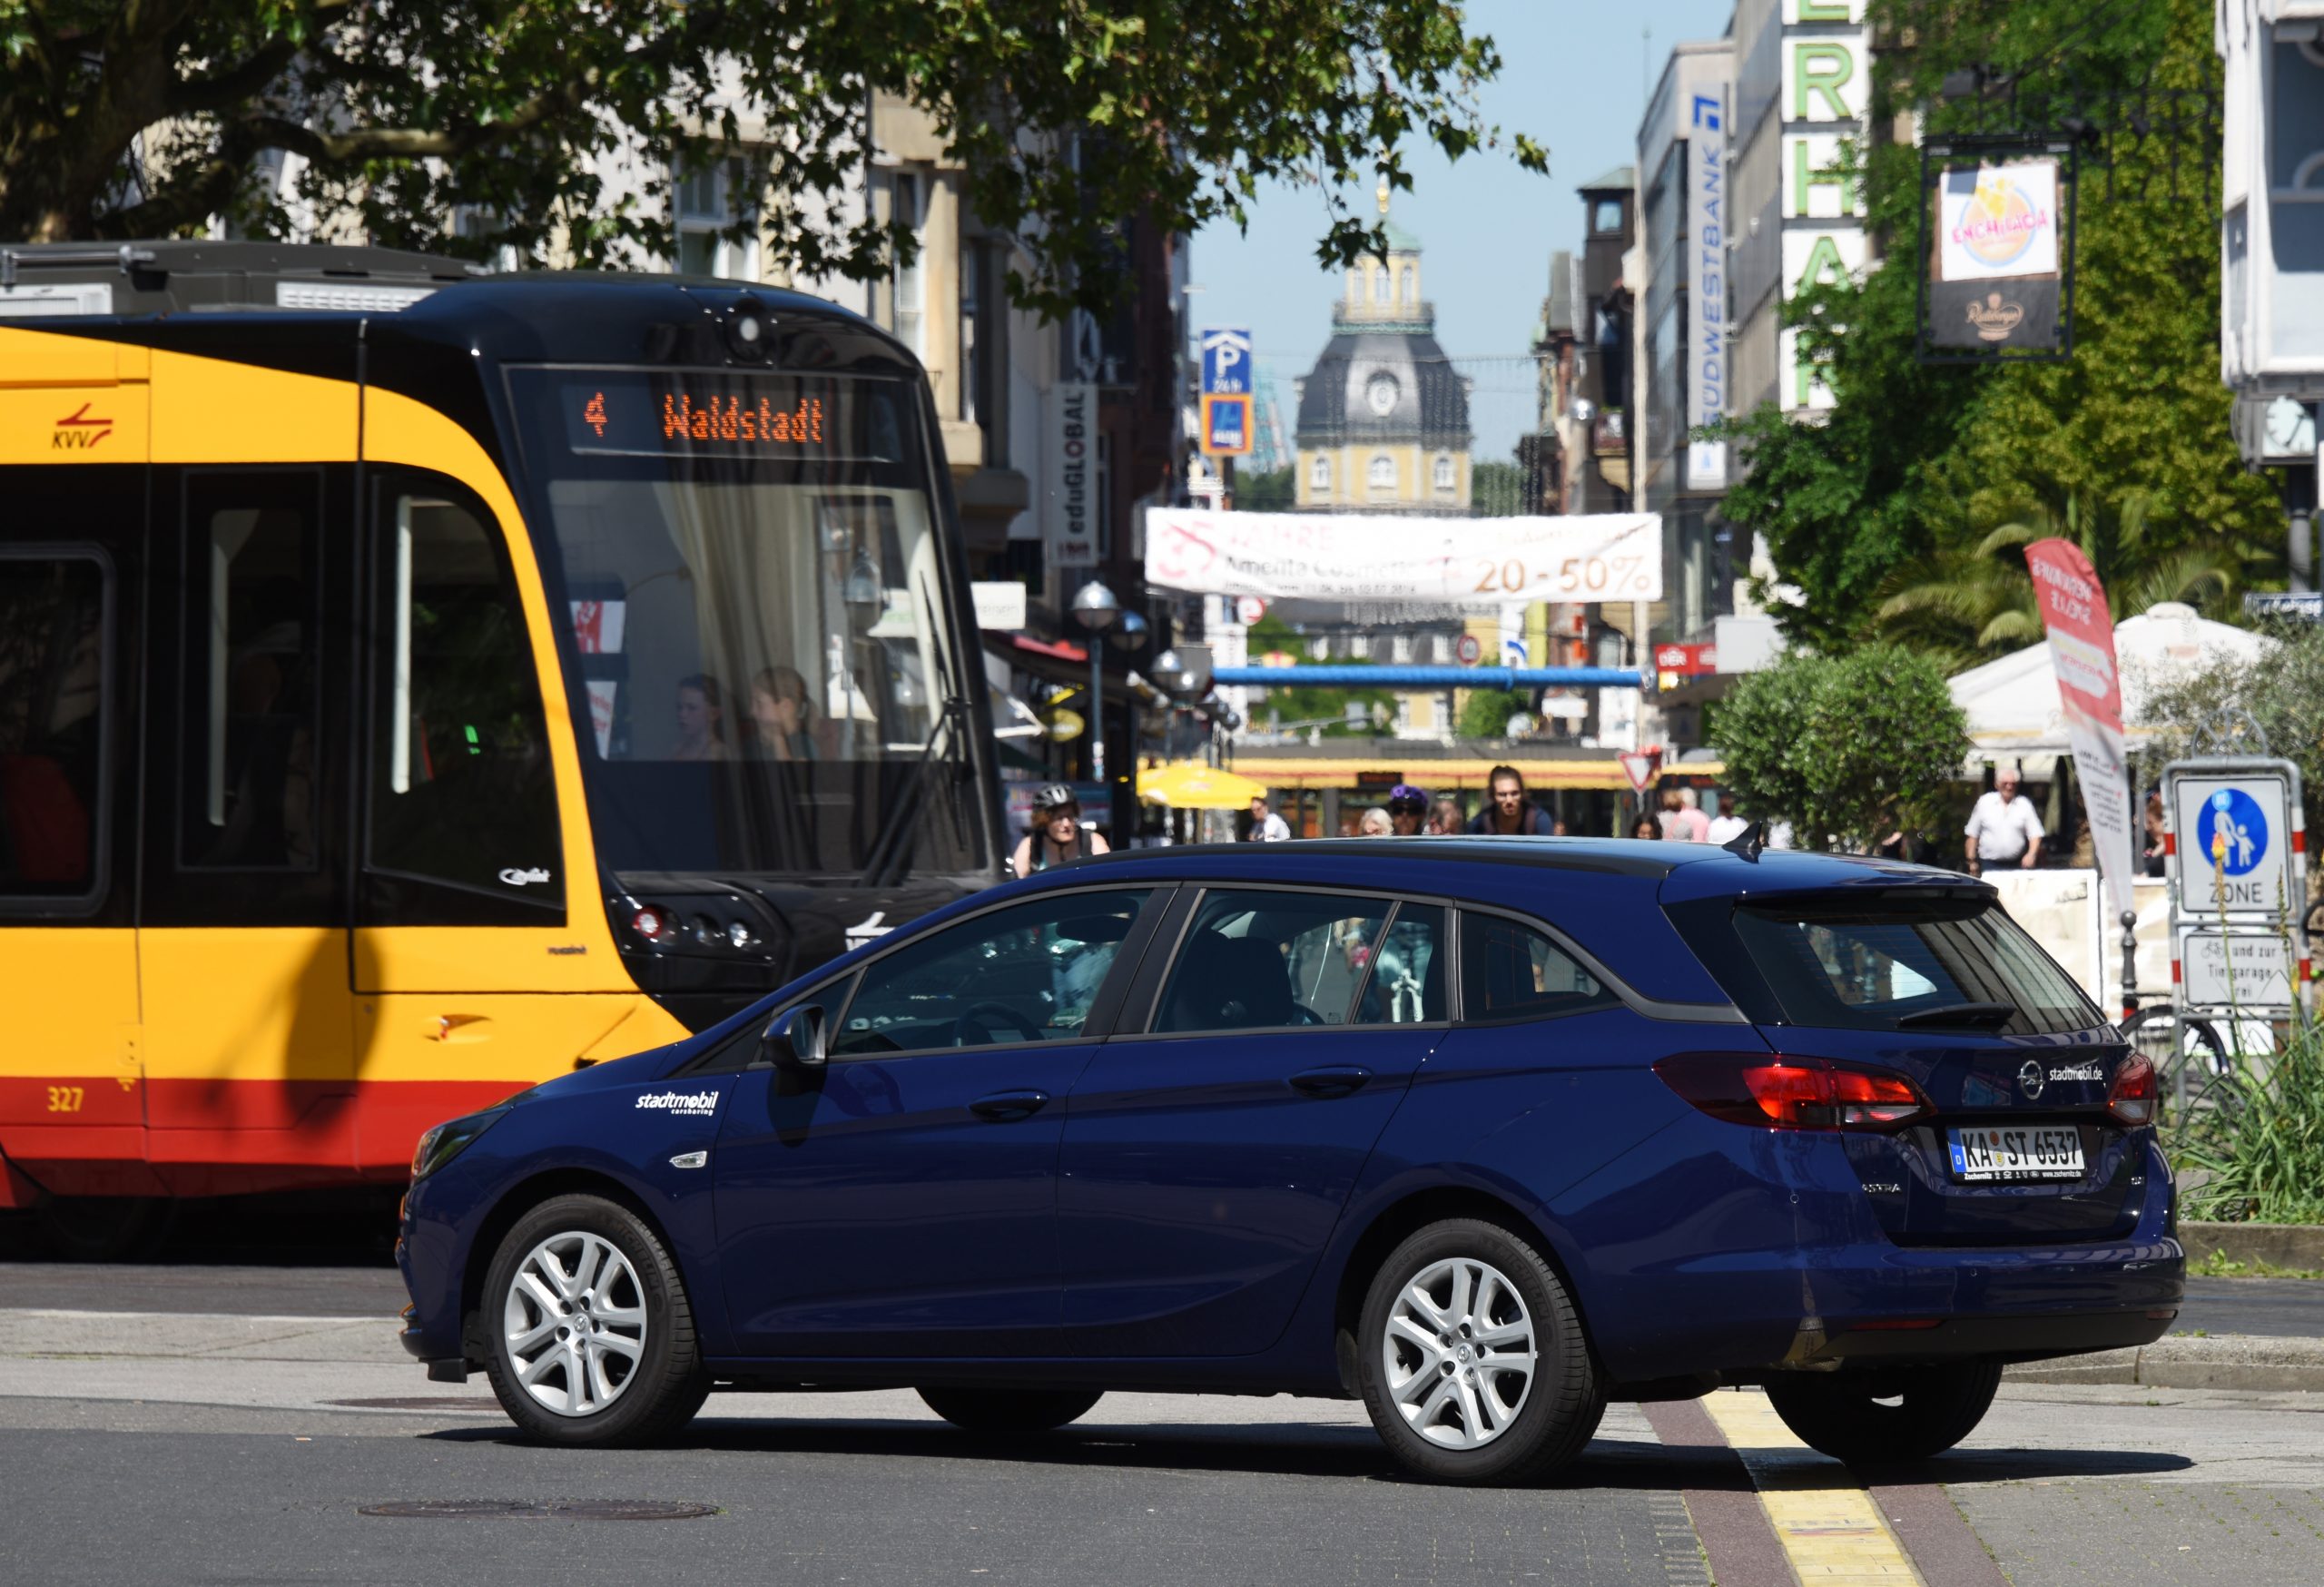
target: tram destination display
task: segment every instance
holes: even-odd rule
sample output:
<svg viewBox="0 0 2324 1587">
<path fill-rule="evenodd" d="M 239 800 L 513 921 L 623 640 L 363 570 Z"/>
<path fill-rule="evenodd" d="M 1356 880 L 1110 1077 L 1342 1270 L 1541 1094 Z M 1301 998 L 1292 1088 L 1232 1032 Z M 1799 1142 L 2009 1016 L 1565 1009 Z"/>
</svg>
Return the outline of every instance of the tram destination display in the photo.
<svg viewBox="0 0 2324 1587">
<path fill-rule="evenodd" d="M 827 375 L 738 374 L 729 371 L 647 371 L 623 370 L 541 371 L 515 384 L 519 406 L 545 398 L 558 413 L 558 433 L 572 454 L 895 460 L 901 452 L 901 431 L 887 400 L 858 380 Z"/>
</svg>

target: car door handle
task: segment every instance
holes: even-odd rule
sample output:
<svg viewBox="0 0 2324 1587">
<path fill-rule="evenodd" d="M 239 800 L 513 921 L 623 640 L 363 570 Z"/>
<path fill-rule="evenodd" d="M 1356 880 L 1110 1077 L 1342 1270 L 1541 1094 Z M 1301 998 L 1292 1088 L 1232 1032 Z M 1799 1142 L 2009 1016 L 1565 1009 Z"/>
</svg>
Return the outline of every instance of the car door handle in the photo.
<svg viewBox="0 0 2324 1587">
<path fill-rule="evenodd" d="M 1303 1071 L 1291 1077 L 1287 1082 L 1292 1089 L 1305 1095 L 1326 1099 L 1346 1096 L 1362 1088 L 1372 1077 L 1372 1071 L 1358 1066 L 1327 1066 Z"/>
<path fill-rule="evenodd" d="M 1028 1118 L 1044 1107 L 1050 1099 L 1048 1093 L 1034 1089 L 998 1092 L 980 1099 L 969 1104 L 970 1111 L 981 1119 L 991 1121 L 1009 1121 Z"/>
</svg>

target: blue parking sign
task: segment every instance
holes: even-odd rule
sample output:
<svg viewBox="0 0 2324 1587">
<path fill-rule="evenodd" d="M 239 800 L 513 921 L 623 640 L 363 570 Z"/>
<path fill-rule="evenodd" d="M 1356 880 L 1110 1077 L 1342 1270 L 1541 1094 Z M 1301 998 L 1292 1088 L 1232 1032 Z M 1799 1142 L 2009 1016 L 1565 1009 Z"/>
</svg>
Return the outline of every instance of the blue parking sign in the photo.
<svg viewBox="0 0 2324 1587">
<path fill-rule="evenodd" d="M 1249 330 L 1227 329 L 1206 329 L 1201 337 L 1202 393 L 1207 395 L 1243 396 L 1252 393 L 1252 337 Z"/>
</svg>

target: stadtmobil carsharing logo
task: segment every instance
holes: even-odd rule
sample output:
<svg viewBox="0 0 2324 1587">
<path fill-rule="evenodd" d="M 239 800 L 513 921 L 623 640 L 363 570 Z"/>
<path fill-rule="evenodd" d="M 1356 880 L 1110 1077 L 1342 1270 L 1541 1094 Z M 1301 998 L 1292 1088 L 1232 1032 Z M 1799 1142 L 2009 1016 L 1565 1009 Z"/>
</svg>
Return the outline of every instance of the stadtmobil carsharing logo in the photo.
<svg viewBox="0 0 2324 1587">
<path fill-rule="evenodd" d="M 635 1106 L 638 1109 L 658 1110 L 675 1115 L 708 1117 L 714 1113 L 719 1094 L 716 1090 L 695 1092 L 667 1091 L 642 1093 L 636 1098 Z"/>
</svg>

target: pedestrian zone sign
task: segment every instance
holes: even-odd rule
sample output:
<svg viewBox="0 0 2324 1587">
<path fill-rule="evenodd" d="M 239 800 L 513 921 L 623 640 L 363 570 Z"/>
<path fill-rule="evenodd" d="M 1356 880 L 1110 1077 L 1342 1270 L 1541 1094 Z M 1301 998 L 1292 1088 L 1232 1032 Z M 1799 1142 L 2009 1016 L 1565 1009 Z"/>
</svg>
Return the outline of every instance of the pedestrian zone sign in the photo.
<svg viewBox="0 0 2324 1587">
<path fill-rule="evenodd" d="M 1635 792 L 1643 794 L 1653 780 L 1658 757 L 1649 752 L 1631 752 L 1620 754 L 1618 758 Z"/>
<path fill-rule="evenodd" d="M 1201 398 L 1201 451 L 1209 456 L 1243 456 L 1252 451 L 1252 399 L 1247 396 L 1224 396 L 1206 394 Z"/>
<path fill-rule="evenodd" d="M 2166 803 L 2177 882 L 2177 906 L 2182 917 L 2299 915 L 2305 906 L 2303 880 L 2298 873 L 2303 836 L 2297 817 L 2297 773 L 2286 763 L 2253 760 L 2240 765 L 2223 762 L 2175 763 L 2166 773 Z"/>
</svg>

